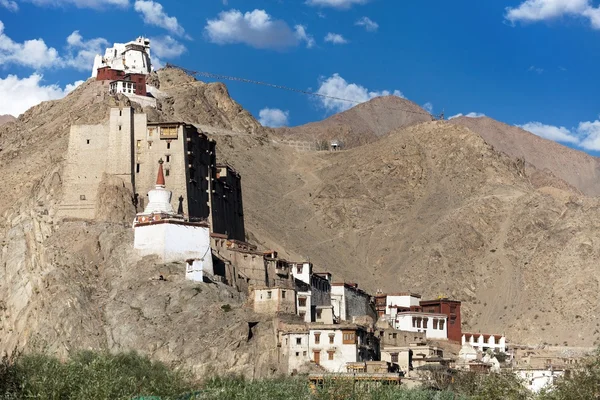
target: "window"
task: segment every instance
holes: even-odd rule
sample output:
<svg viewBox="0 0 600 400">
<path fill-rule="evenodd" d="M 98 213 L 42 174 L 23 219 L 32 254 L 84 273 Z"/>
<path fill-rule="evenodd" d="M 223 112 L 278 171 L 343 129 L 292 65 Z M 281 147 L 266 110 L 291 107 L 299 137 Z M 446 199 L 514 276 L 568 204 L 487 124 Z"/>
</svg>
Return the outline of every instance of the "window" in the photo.
<svg viewBox="0 0 600 400">
<path fill-rule="evenodd" d="M 328 360 L 334 360 L 334 357 L 335 351 L 329 350 L 331 351 L 327 351 L 328 355 Z"/>
<path fill-rule="evenodd" d="M 303 356 L 306 356 L 307 355 L 307 351 L 303 351 Z"/>
<path fill-rule="evenodd" d="M 450 319 L 450 324 L 453 325 L 455 324 L 456 320 L 456 316 L 451 316 Z"/>
<path fill-rule="evenodd" d="M 170 170 L 169 169 L 165 169 L 165 175 L 168 176 L 170 175 Z"/>
<path fill-rule="evenodd" d="M 320 344 L 320 338 L 321 334 L 319 333 L 315 333 L 314 336 L 315 344 Z"/>
<path fill-rule="evenodd" d="M 167 142 L 167 149 L 170 149 L 171 147 L 171 143 L 169 142 Z"/>
<path fill-rule="evenodd" d="M 120 108 L 119 112 L 119 116 L 122 116 L 122 111 Z"/>
<path fill-rule="evenodd" d="M 298 352 L 296 352 L 296 357 L 299 357 L 300 353 Z"/>
<path fill-rule="evenodd" d="M 80 200 L 86 200 L 86 196 L 84 195 L 80 195 Z"/>
<path fill-rule="evenodd" d="M 397 337 L 397 333 L 393 333 L 392 335 L 393 339 L 396 339 Z"/>
<path fill-rule="evenodd" d="M 330 333 L 329 336 L 329 344 L 334 344 L 335 333 L 334 335 L 334 333 Z"/>
<path fill-rule="evenodd" d="M 427 329 L 428 325 L 428 318 L 423 318 L 423 328 L 426 329 Z"/>
<path fill-rule="evenodd" d="M 86 141 L 86 144 L 90 144 L 90 140 L 88 138 Z"/>
<path fill-rule="evenodd" d="M 438 319 L 435 319 L 434 317 L 433 322 L 433 329 L 437 330 L 438 328 Z"/>
<path fill-rule="evenodd" d="M 417 327 L 416 321 L 416 317 L 413 317 L 412 320 L 412 324 L 413 328 Z"/>
<path fill-rule="evenodd" d="M 120 125 L 118 125 L 118 130 L 121 131 L 122 130 L 122 126 Z"/>
<path fill-rule="evenodd" d="M 343 331 L 343 344 L 355 344 L 356 342 L 356 336 L 354 331 Z"/>
<path fill-rule="evenodd" d="M 286 291 L 282 291 L 282 299 L 285 299 L 286 297 Z"/>
<path fill-rule="evenodd" d="M 271 291 L 267 291 L 267 299 L 271 299 L 272 297 L 272 293 Z"/>
<path fill-rule="evenodd" d="M 136 146 L 139 150 L 141 147 L 142 140 L 141 142 L 141 140 L 137 140 L 136 142 Z"/>
<path fill-rule="evenodd" d="M 302 274 L 303 268 L 303 266 L 302 265 L 298 265 L 296 266 L 297 272 L 298 274 Z"/>
<path fill-rule="evenodd" d="M 165 155 L 166 161 L 166 162 L 170 162 L 170 155 Z"/>
<path fill-rule="evenodd" d="M 439 328 L 440 330 L 444 330 L 444 322 L 445 322 L 444 320 L 440 320 L 439 323 Z"/>
<path fill-rule="evenodd" d="M 317 319 L 321 319 L 322 317 L 322 310 L 317 310 L 316 313 L 316 317 Z"/>
<path fill-rule="evenodd" d="M 151 149 L 152 147 L 152 141 L 149 141 L 148 144 L 148 149 Z"/>
<path fill-rule="evenodd" d="M 139 173 L 140 171 L 140 164 L 138 164 L 140 163 L 136 164 L 136 173 Z"/>
<path fill-rule="evenodd" d="M 298 315 L 303 319 L 304 319 L 306 314 L 303 310 L 301 313 L 300 311 Z"/>
<path fill-rule="evenodd" d="M 306 307 L 306 300 L 308 300 L 304 297 L 300 297 L 298 300 L 298 306 L 301 307 Z"/>
<path fill-rule="evenodd" d="M 398 353 L 391 353 L 391 362 L 394 363 L 398 363 Z"/>
<path fill-rule="evenodd" d="M 154 133 L 156 128 L 148 128 L 148 136 L 151 137 L 152 137 Z"/>
<path fill-rule="evenodd" d="M 302 338 L 296 338 L 296 345 L 301 345 L 302 343 Z"/>
</svg>

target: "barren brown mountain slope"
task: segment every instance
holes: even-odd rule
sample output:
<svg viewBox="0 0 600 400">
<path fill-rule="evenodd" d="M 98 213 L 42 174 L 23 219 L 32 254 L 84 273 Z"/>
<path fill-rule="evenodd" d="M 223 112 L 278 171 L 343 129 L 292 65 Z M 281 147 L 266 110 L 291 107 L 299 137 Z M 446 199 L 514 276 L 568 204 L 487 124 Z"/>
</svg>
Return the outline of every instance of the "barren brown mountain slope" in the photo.
<svg viewBox="0 0 600 400">
<path fill-rule="evenodd" d="M 465 324 L 494 332 L 503 331 L 515 342 L 590 345 L 598 336 L 600 230 L 598 200 L 555 188 L 533 185 L 518 163 L 492 149 L 476 134 L 466 128 L 443 122 L 429 122 L 397 131 L 369 145 L 334 153 L 298 153 L 274 143 L 261 133 L 256 121 L 231 100 L 221 85 L 204 84 L 168 70 L 157 73 L 164 96 L 157 111 L 147 110 L 153 120 L 183 119 L 189 122 L 220 127 L 212 137 L 217 141 L 219 161 L 227 161 L 241 172 L 247 232 L 251 240 L 282 252 L 291 258 L 310 258 L 319 270 L 331 270 L 338 280 L 351 280 L 370 290 L 414 290 L 429 298 L 443 294 L 465 301 Z M 71 123 L 96 123 L 105 119 L 110 106 L 120 101 L 107 95 L 103 83 L 88 81 L 63 100 L 44 103 L 23 114 L 15 124 L 0 126 L 0 164 L 3 169 L 0 190 L 0 350 L 11 350 L 16 344 L 40 346 L 63 355 L 76 348 L 136 349 L 164 360 L 183 362 L 200 374 L 212 369 L 218 372 L 244 372 L 251 376 L 264 376 L 276 371 L 276 345 L 271 323 L 243 308 L 241 296 L 220 284 L 197 285 L 181 280 L 183 265 L 160 265 L 149 259 L 139 260 L 131 250 L 131 195 L 118 180 L 106 179 L 102 184 L 99 207 L 112 208 L 118 217 L 110 221 L 59 221 L 55 216 Z M 259 322 L 250 336 L 248 322 Z M 160 274 L 167 276 L 167 282 L 153 280 Z"/>
<path fill-rule="evenodd" d="M 291 128 L 277 128 L 272 131 L 277 135 L 289 139 L 316 142 L 323 140 L 329 141 L 336 140 L 343 142 L 346 149 L 373 142 L 394 129 L 432 120 L 431 116 L 423 109 L 411 101 L 395 96 L 384 96 L 375 98 L 365 103 L 360 104 L 348 110 L 330 117 L 325 120 Z"/>
<path fill-rule="evenodd" d="M 0 115 L 0 125 L 2 125 L 6 123 L 15 121 L 16 119 L 14 116 L 10 115 Z"/>
<path fill-rule="evenodd" d="M 243 296 L 221 284 L 198 285 L 183 280 L 184 265 L 159 265 L 151 259 L 140 260 L 132 251 L 132 195 L 118 178 L 104 180 L 99 193 L 99 207 L 111 211 L 110 221 L 61 221 L 55 217 L 62 190 L 61 179 L 66 155 L 69 127 L 73 124 L 97 124 L 107 118 L 109 107 L 120 103 L 127 105 L 126 99 L 109 97 L 103 82 L 88 81 L 62 100 L 42 103 L 21 115 L 17 123 L 0 126 L 0 163 L 2 170 L 0 191 L 0 351 L 10 351 L 16 346 L 38 347 L 64 356 L 74 349 L 138 350 L 162 360 L 183 363 L 200 375 L 210 371 L 240 373 L 250 376 L 265 376 L 276 372 L 276 345 L 271 321 L 262 319 L 243 307 Z M 205 104 L 197 120 L 231 129 L 247 124 L 259 126 L 249 115 L 239 111 L 220 85 L 198 83 L 189 87 L 196 104 Z M 173 120 L 179 116 L 159 111 L 148 114 L 154 119 Z M 164 102 L 177 105 L 179 100 L 167 97 Z M 167 282 L 155 280 L 161 274 L 167 278 Z M 250 333 L 249 322 L 257 323 Z"/>
<path fill-rule="evenodd" d="M 563 180 L 587 195 L 600 196 L 600 160 L 583 152 L 572 149 L 552 141 L 542 138 L 515 126 L 505 124 L 487 117 L 478 118 L 460 117 L 451 120 L 450 123 L 465 126 L 477 133 L 488 143 L 496 149 L 508 155 L 514 159 L 521 158 L 525 160 L 528 166 L 541 171 L 547 171 Z"/>
<path fill-rule="evenodd" d="M 360 283 L 365 289 L 391 291 L 409 290 L 422 293 L 425 297 L 450 296 L 464 301 L 466 328 L 505 333 L 515 342 L 590 345 L 598 338 L 598 290 L 600 274 L 596 267 L 600 254 L 596 243 L 600 242 L 597 200 L 552 187 L 534 188 L 518 163 L 494 150 L 471 130 L 445 122 L 430 122 L 398 131 L 372 144 L 347 151 L 328 153 L 298 153 L 238 135 L 218 138 L 218 151 L 242 172 L 247 227 L 255 239 L 267 247 L 289 250 L 291 258 L 310 258 L 318 269 L 331 271 L 337 278 Z"/>
</svg>

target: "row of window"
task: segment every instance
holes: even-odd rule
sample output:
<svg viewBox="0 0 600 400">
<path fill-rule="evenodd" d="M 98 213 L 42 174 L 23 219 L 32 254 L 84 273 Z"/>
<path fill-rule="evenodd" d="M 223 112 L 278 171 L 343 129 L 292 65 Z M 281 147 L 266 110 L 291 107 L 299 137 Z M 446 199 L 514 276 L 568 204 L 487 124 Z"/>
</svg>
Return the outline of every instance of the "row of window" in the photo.
<svg viewBox="0 0 600 400">
<path fill-rule="evenodd" d="M 412 324 L 413 328 L 420 328 L 427 329 L 428 327 L 428 322 L 429 318 L 425 317 L 424 318 L 418 317 L 413 317 L 412 320 Z M 434 330 L 444 330 L 445 322 L 445 320 L 441 319 L 433 318 L 432 321 Z"/>
</svg>

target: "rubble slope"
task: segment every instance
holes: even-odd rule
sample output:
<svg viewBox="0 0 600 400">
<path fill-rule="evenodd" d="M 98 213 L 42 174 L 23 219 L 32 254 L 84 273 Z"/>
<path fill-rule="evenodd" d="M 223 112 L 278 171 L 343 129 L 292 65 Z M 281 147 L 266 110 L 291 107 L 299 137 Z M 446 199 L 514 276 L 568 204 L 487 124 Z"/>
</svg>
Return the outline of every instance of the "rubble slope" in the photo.
<svg viewBox="0 0 600 400">
<path fill-rule="evenodd" d="M 218 153 L 239 169 L 243 177 L 244 203 L 247 229 L 260 244 L 280 250 L 286 249 L 290 258 L 310 259 L 318 270 L 332 272 L 337 280 L 356 282 L 369 291 L 413 291 L 428 297 L 449 296 L 463 301 L 464 329 L 507 334 L 516 343 L 590 345 L 598 339 L 598 290 L 600 274 L 595 266 L 600 258 L 598 220 L 599 202 L 561 185 L 545 186 L 533 185 L 522 164 L 495 150 L 478 135 L 466 128 L 438 120 L 398 130 L 376 142 L 347 151 L 299 153 L 275 144 L 257 143 L 254 139 L 235 135 L 218 141 Z"/>
<path fill-rule="evenodd" d="M 395 96 L 381 96 L 356 106 L 346 111 L 334 115 L 324 120 L 290 128 L 279 128 L 272 130 L 274 134 L 286 139 L 319 142 L 324 140 L 328 142 L 335 140 L 343 142 L 344 148 L 350 148 L 373 142 L 395 129 L 412 125 L 423 122 L 431 121 L 432 117 L 423 109 L 411 101 Z"/>
<path fill-rule="evenodd" d="M 600 196 L 600 162 L 598 158 L 537 136 L 518 127 L 505 124 L 487 117 L 478 118 L 460 117 L 451 120 L 450 123 L 465 126 L 477 133 L 488 143 L 496 149 L 508 155 L 514 159 L 520 158 L 526 161 L 527 167 L 533 171 L 545 171 L 561 179 L 588 196 Z"/>
</svg>

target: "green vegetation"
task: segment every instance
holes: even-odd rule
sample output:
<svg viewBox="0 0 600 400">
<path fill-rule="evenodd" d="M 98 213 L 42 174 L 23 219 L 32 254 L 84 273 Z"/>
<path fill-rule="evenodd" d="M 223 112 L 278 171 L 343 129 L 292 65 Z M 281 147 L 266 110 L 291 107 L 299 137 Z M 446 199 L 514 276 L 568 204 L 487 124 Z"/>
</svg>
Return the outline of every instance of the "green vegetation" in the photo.
<svg viewBox="0 0 600 400">
<path fill-rule="evenodd" d="M 158 395 L 165 399 L 173 398 L 192 389 L 188 377 L 182 373 L 171 369 L 161 363 L 154 362 L 133 352 L 115 355 L 85 351 L 74 354 L 68 361 L 64 363 L 53 357 L 42 355 L 19 355 L 15 354 L 3 358 L 0 369 L 0 399 L 22 399 L 30 398 L 47 400 L 130 399 L 135 396 Z"/>
<path fill-rule="evenodd" d="M 430 380 L 432 389 L 411 390 L 396 386 L 371 387 L 369 391 L 364 385 L 342 380 L 328 381 L 312 392 L 306 377 L 283 378 L 254 381 L 235 376 L 211 378 L 202 383 L 194 382 L 189 374 L 133 353 L 112 355 L 107 353 L 83 351 L 73 354 L 65 363 L 53 357 L 38 354 L 24 355 L 15 353 L 0 359 L 0 399 L 85 400 L 113 399 L 162 400 L 206 400 L 229 399 L 252 400 L 274 399 L 289 400 L 528 400 L 584 400 L 597 398 L 600 391 L 600 352 L 586 361 L 575 371 L 566 378 L 558 381 L 554 390 L 535 395 L 527 391 L 520 380 L 510 372 L 496 374 L 452 373 L 431 371 Z"/>
</svg>

